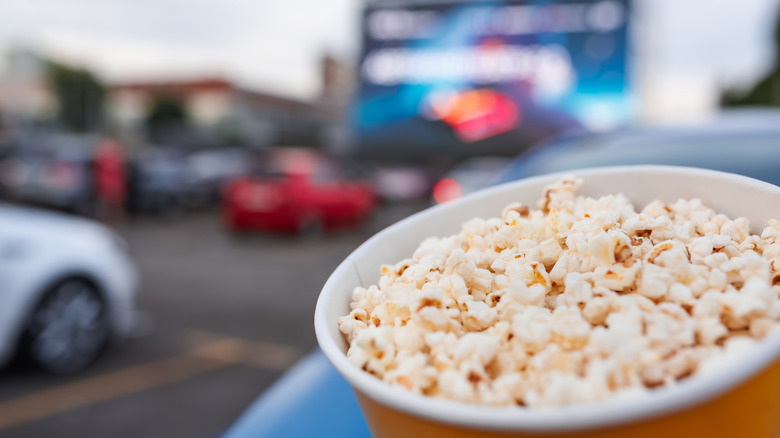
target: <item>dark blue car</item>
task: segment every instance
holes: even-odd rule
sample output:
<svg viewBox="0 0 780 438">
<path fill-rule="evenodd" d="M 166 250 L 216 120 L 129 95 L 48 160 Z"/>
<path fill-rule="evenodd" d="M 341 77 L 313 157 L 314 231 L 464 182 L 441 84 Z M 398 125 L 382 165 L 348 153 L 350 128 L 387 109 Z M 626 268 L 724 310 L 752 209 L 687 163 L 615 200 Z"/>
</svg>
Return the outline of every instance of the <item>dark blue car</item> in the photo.
<svg viewBox="0 0 780 438">
<path fill-rule="evenodd" d="M 740 174 L 780 185 L 780 111 L 741 111 L 723 115 L 706 124 L 684 127 L 659 127 L 629 128 L 606 133 L 585 133 L 561 137 L 536 147 L 521 155 L 506 167 L 498 182 L 506 182 L 542 174 L 613 165 L 654 164 L 698 167 Z"/>
</svg>

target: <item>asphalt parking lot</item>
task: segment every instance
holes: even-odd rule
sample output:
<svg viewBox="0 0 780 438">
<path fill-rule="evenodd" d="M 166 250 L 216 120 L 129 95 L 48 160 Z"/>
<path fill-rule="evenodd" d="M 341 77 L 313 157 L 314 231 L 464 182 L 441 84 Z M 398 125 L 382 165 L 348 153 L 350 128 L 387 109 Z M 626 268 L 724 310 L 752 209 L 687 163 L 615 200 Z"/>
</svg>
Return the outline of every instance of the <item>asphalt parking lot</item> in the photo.
<svg viewBox="0 0 780 438">
<path fill-rule="evenodd" d="M 372 234 L 393 222 L 425 207 L 424 202 L 383 206 L 364 228 L 307 239 L 259 234 L 235 235 L 223 231 L 215 211 L 204 211 L 173 218 L 132 218 L 121 227 L 144 281 L 138 299 L 143 318 L 131 338 L 109 348 L 105 355 L 86 371 L 67 377 L 50 376 L 16 364 L 0 372 L 0 437 L 89 436 L 133 437 L 148 436 L 217 437 L 286 369 L 316 346 L 312 320 L 317 294 L 330 273 L 346 255 Z"/>
</svg>

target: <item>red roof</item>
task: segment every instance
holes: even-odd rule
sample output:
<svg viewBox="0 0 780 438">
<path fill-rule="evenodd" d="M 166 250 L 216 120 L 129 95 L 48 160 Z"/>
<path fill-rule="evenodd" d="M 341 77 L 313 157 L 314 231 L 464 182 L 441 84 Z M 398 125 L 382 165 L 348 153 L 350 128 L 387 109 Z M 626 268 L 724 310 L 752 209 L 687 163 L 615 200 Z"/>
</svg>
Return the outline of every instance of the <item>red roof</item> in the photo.
<svg viewBox="0 0 780 438">
<path fill-rule="evenodd" d="M 248 101 L 251 105 L 258 107 L 265 107 L 276 108 L 299 113 L 312 112 L 318 112 L 319 110 L 314 103 L 284 97 L 276 96 L 259 92 L 242 90 L 242 94 Z"/>
<path fill-rule="evenodd" d="M 206 91 L 229 91 L 234 89 L 233 85 L 225 79 L 217 78 L 203 78 L 205 79 L 156 82 L 141 82 L 116 84 L 110 87 L 112 91 L 126 91 L 147 92 L 156 94 L 160 93 L 179 94 L 187 94 Z"/>
<path fill-rule="evenodd" d="M 321 109 L 315 103 L 248 90 L 237 87 L 227 80 L 219 78 L 202 78 L 204 79 L 190 80 L 147 82 L 132 82 L 115 84 L 110 87 L 112 92 L 131 92 L 146 93 L 159 96 L 164 95 L 176 97 L 185 97 L 194 93 L 212 91 L 234 92 L 236 96 L 239 96 L 250 105 L 257 108 L 270 108 L 296 114 L 320 115 Z"/>
</svg>

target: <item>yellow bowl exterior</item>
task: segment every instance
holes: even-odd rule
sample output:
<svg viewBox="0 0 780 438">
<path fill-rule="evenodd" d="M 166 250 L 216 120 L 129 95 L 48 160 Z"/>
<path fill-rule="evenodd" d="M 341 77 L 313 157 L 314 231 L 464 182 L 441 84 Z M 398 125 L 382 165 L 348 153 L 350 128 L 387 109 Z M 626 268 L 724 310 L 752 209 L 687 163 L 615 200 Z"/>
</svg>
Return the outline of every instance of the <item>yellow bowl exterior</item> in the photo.
<svg viewBox="0 0 780 438">
<path fill-rule="evenodd" d="M 465 429 L 461 426 L 444 424 L 392 409 L 373 400 L 355 389 L 355 393 L 373 438 L 431 438 L 612 438 L 693 438 L 697 437 L 718 438 L 769 438 L 780 437 L 780 360 L 770 367 L 739 386 L 716 398 L 685 410 L 605 429 L 595 429 L 579 432 L 557 433 L 526 433 Z"/>
</svg>

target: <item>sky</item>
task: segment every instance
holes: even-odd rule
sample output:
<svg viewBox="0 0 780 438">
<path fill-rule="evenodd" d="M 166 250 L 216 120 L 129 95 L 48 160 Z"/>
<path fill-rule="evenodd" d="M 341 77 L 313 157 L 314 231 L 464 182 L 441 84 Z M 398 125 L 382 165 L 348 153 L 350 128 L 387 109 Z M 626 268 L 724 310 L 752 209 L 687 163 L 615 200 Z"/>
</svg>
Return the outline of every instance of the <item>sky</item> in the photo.
<svg viewBox="0 0 780 438">
<path fill-rule="evenodd" d="M 638 80 L 637 89 L 642 102 L 643 121 L 669 123 L 698 121 L 710 117 L 718 107 L 720 95 L 724 89 L 746 90 L 770 69 L 774 62 L 773 31 L 778 15 L 780 3 L 776 0 L 639 0 L 637 13 L 642 15 L 637 30 L 637 53 L 642 55 L 636 66 Z"/>
<path fill-rule="evenodd" d="M 640 12 L 647 11 L 646 27 L 642 30 L 648 56 L 653 63 L 671 74 L 689 74 L 711 76 L 719 82 L 739 84 L 764 72 L 771 65 L 773 50 L 771 43 L 773 28 L 777 19 L 779 2 L 775 0 L 647 0 L 642 2 L 645 6 L 640 8 Z"/>
<path fill-rule="evenodd" d="M 359 18 L 362 0 L 4 0 L 0 17 L 0 51 L 21 44 L 41 50 L 58 58 L 87 65 L 108 81 L 169 77 L 220 75 L 252 88 L 300 98 L 314 97 L 319 89 L 318 62 L 323 52 L 354 59 L 359 49 Z M 688 92 L 690 101 L 711 99 L 714 92 L 721 87 L 745 87 L 768 69 L 774 59 L 770 40 L 779 0 L 636 0 L 640 26 L 636 30 L 637 74 L 656 100 L 677 99 L 684 103 L 683 97 Z"/>
</svg>

